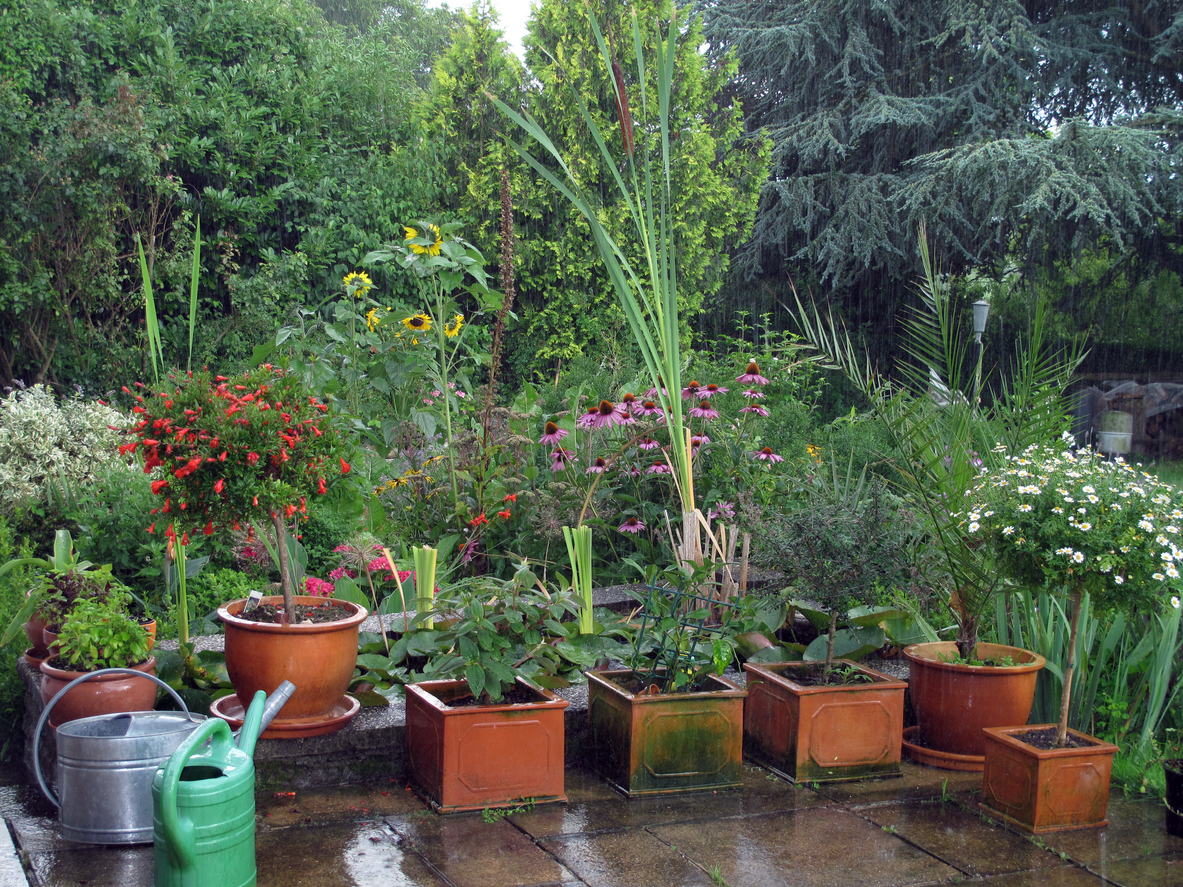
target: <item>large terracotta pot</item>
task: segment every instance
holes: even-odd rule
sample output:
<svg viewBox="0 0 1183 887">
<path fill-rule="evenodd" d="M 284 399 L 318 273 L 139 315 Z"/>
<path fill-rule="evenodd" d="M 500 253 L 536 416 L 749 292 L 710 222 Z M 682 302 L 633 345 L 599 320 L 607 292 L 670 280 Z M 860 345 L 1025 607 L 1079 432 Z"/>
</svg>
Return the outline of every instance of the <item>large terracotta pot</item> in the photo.
<svg viewBox="0 0 1183 887">
<path fill-rule="evenodd" d="M 958 649 L 953 641 L 912 645 L 903 651 L 910 664 L 909 693 L 917 721 L 916 736 L 905 735 L 905 746 L 910 756 L 924 763 L 949 769 L 979 771 L 983 769 L 986 743 L 983 728 L 1026 725 L 1033 704 L 1037 672 L 1046 664 L 1043 656 L 1016 647 L 982 643 L 975 649 L 975 659 L 990 660 L 1009 657 L 1020 665 L 1012 667 L 969 665 L 942 661 L 937 657 L 956 658 Z"/>
<path fill-rule="evenodd" d="M 743 705 L 747 692 L 724 678 L 710 675 L 705 690 L 652 695 L 634 694 L 622 685 L 631 675 L 630 670 L 586 672 L 589 684 L 589 721 L 591 744 L 599 772 L 614 786 L 629 797 L 738 787 L 742 781 Z"/>
<path fill-rule="evenodd" d="M 1036 730 L 1055 729 L 1055 725 L 1037 725 L 985 729 L 986 745 L 981 810 L 1031 833 L 1040 833 L 1107 826 L 1106 813 L 1113 757 L 1119 749 L 1115 746 L 1069 728 L 1069 737 L 1085 743 L 1085 747 L 1040 749 L 1023 742 L 1023 735 Z"/>
<path fill-rule="evenodd" d="M 744 733 L 757 757 L 777 773 L 799 781 L 840 781 L 874 777 L 899 776 L 906 683 L 851 661 L 837 660 L 871 678 L 873 682 L 813 686 L 795 682 L 794 673 L 819 666 L 817 662 L 745 663 L 748 696 L 744 704 Z"/>
<path fill-rule="evenodd" d="M 254 622 L 237 617 L 246 603 L 246 599 L 230 602 L 217 610 L 225 628 L 225 663 L 236 695 L 245 709 L 259 689 L 270 695 L 285 679 L 291 681 L 297 689 L 281 711 L 277 723 L 332 716 L 342 701 L 355 669 L 358 646 L 359 625 L 368 615 L 366 608 L 347 602 L 338 602 L 352 609 L 352 616 L 333 623 L 285 625 Z M 305 605 L 323 604 L 326 599 L 309 596 L 295 596 L 295 603 Z M 262 603 L 282 606 L 282 596 L 264 597 Z"/>
<path fill-rule="evenodd" d="M 45 659 L 48 655 L 48 645 L 44 637 L 44 633 L 47 627 L 46 619 L 36 615 L 24 624 L 25 633 L 31 645 L 28 654 L 36 658 Z"/>
<path fill-rule="evenodd" d="M 466 680 L 425 681 L 406 686 L 406 744 L 413 778 L 435 810 L 446 813 L 516 805 L 528 797 L 534 803 L 564 802 L 564 712 L 569 702 L 518 677 L 518 685 L 536 695 L 536 702 L 521 704 L 472 705 L 452 707 L 447 703 L 470 694 Z"/>
<path fill-rule="evenodd" d="M 50 713 L 49 724 L 55 728 L 63 723 L 90 716 L 126 712 L 151 711 L 155 706 L 157 687 L 156 682 L 122 674 L 95 677 L 72 689 L 58 702 Z M 43 703 L 47 705 L 72 681 L 88 673 L 57 669 L 42 661 L 40 668 L 43 676 L 41 690 Z M 155 676 L 155 659 L 151 657 L 144 662 L 130 667 Z"/>
</svg>

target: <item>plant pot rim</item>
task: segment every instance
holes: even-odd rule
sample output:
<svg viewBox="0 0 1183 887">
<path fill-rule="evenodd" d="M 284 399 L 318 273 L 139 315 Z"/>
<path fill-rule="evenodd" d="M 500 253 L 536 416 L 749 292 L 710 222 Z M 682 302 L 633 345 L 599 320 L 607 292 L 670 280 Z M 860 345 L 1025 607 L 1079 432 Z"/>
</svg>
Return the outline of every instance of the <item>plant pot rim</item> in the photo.
<svg viewBox="0 0 1183 887">
<path fill-rule="evenodd" d="M 707 675 L 706 681 L 716 684 L 715 688 L 686 692 L 640 695 L 632 693 L 615 680 L 619 678 L 631 677 L 633 673 L 630 669 L 613 669 L 600 671 L 589 671 L 583 672 L 590 682 L 595 682 L 629 699 L 635 704 L 650 704 L 674 698 L 681 699 L 730 697 L 743 698 L 747 697 L 747 691 L 728 679 L 714 674 Z"/>
<path fill-rule="evenodd" d="M 1061 748 L 1043 749 L 1030 745 L 1021 738 L 1023 734 L 1036 731 L 1057 728 L 1055 723 L 1004 727 L 983 728 L 985 733 L 1000 742 L 1029 756 L 1046 759 L 1084 756 L 1098 754 L 1115 754 L 1119 751 L 1118 746 L 1068 727 L 1068 735 L 1087 744 L 1079 748 Z"/>
<path fill-rule="evenodd" d="M 457 690 L 462 688 L 469 693 L 467 679 L 451 679 L 423 681 L 407 685 L 404 689 L 438 711 L 455 713 L 478 708 L 483 713 L 543 708 L 566 709 L 570 704 L 568 700 L 559 697 L 551 691 L 539 686 L 523 676 L 519 675 L 516 678 L 517 685 L 537 693 L 541 699 L 525 703 L 509 703 L 501 702 L 492 704 L 455 707 L 448 705 L 438 694 L 445 690 Z"/>
<path fill-rule="evenodd" d="M 79 671 L 60 669 L 49 665 L 47 659 L 40 664 L 39 668 L 43 675 L 68 682 L 99 670 Z M 154 670 L 156 663 L 155 656 L 150 656 L 142 662 L 126 667 L 141 671 L 147 672 Z M 100 682 L 118 680 L 124 680 L 131 676 L 124 673 L 106 675 L 92 679 L 92 682 Z"/>
<path fill-rule="evenodd" d="M 975 646 L 975 652 L 984 652 L 984 648 L 988 648 L 991 655 L 1010 655 L 1016 659 L 1022 657 L 1023 663 L 1013 666 L 971 665 L 962 663 L 942 661 L 936 657 L 942 654 L 957 653 L 957 646 L 954 641 L 915 644 L 905 647 L 902 654 L 911 662 L 918 662 L 929 668 L 962 673 L 980 673 L 1003 672 L 1009 674 L 1021 674 L 1038 671 L 1044 667 L 1046 659 L 1041 655 L 1019 647 L 981 642 Z"/>
<path fill-rule="evenodd" d="M 286 625 L 274 623 L 257 622 L 241 618 L 237 615 L 244 607 L 248 599 L 234 600 L 220 606 L 217 611 L 219 618 L 226 624 L 242 630 L 267 633 L 313 634 L 339 630 L 344 626 L 360 625 L 369 615 L 367 608 L 352 602 L 308 595 L 295 595 L 293 599 L 295 604 L 304 605 L 322 604 L 328 601 L 353 608 L 354 614 L 344 619 L 332 622 Z M 263 596 L 261 603 L 282 606 L 283 599 L 282 595 Z"/>
<path fill-rule="evenodd" d="M 782 672 L 784 671 L 819 666 L 825 663 L 799 661 L 744 663 L 743 669 L 769 679 L 789 685 L 796 693 L 803 694 L 824 693 L 838 691 L 854 692 L 860 690 L 906 689 L 908 685 L 906 681 L 891 676 L 854 661 L 845 659 L 835 659 L 833 663 L 852 667 L 861 673 L 872 678 L 872 683 L 862 683 L 815 685 L 800 684 Z"/>
</svg>

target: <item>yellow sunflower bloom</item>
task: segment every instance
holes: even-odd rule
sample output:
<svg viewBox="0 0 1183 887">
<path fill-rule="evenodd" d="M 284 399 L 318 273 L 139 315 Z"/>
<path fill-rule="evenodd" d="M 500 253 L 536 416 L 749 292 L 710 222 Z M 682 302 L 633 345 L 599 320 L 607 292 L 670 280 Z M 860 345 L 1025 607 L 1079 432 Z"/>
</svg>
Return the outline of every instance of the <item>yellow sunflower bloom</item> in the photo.
<svg viewBox="0 0 1183 887">
<path fill-rule="evenodd" d="M 417 332 L 425 332 L 429 330 L 431 326 L 431 320 L 429 316 L 425 314 L 417 314 L 403 319 L 401 323 L 410 330 Z"/>
<path fill-rule="evenodd" d="M 373 282 L 365 272 L 353 272 L 346 275 L 343 279 L 343 283 L 347 293 L 350 297 L 357 298 L 366 295 L 374 286 Z"/>
<path fill-rule="evenodd" d="M 378 314 L 378 309 L 373 307 L 366 315 L 366 323 L 370 331 L 375 331 L 380 326 L 382 319 Z"/>
<path fill-rule="evenodd" d="M 451 338 L 457 336 L 460 331 L 464 321 L 464 315 L 457 313 L 451 321 L 445 324 L 444 330 L 446 337 Z"/>
<path fill-rule="evenodd" d="M 439 255 L 442 247 L 442 238 L 440 230 L 437 226 L 429 224 L 424 235 L 425 239 L 431 239 L 431 235 L 434 235 L 434 243 L 426 245 L 410 243 L 409 247 L 415 254 L 425 254 L 432 257 Z M 404 226 L 406 235 L 405 240 L 410 241 L 420 237 L 416 228 Z"/>
</svg>

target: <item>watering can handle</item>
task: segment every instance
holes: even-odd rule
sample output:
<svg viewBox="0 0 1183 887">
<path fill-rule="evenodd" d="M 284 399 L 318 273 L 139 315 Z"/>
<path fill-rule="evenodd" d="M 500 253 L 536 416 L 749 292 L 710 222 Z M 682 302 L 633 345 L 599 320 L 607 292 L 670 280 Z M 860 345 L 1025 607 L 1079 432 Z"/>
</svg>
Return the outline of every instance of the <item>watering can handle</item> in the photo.
<svg viewBox="0 0 1183 887">
<path fill-rule="evenodd" d="M 193 719 L 184 701 L 174 689 L 155 675 L 129 668 L 110 668 L 87 673 L 69 683 L 46 705 L 38 721 L 34 736 L 33 756 L 37 781 L 44 795 L 60 810 L 61 804 L 48 786 L 41 771 L 39 750 L 41 733 L 51 711 L 58 701 L 64 697 L 69 690 L 93 677 L 116 674 L 126 674 L 150 679 L 165 689 L 180 706 L 187 719 Z"/>
<path fill-rule="evenodd" d="M 211 754 L 225 756 L 226 751 L 233 746 L 232 732 L 227 722 L 218 718 L 210 718 L 201 724 L 176 750 L 163 767 L 160 800 L 160 816 L 168 852 L 180 870 L 192 868 L 196 863 L 196 833 L 191 820 L 180 820 L 178 807 L 178 787 L 182 772 L 192 755 L 202 747 L 207 740 L 211 741 Z"/>
</svg>

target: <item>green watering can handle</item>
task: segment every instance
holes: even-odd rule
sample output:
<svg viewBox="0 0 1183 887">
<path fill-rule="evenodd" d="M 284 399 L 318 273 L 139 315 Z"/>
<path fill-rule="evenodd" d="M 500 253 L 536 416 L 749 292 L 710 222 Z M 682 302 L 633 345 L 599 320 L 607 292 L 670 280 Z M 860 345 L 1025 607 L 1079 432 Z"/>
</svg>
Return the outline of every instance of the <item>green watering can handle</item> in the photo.
<svg viewBox="0 0 1183 887">
<path fill-rule="evenodd" d="M 233 736 L 229 724 L 220 718 L 210 718 L 202 723 L 173 754 L 163 768 L 161 799 L 161 819 L 168 851 L 180 870 L 191 868 L 196 864 L 196 833 L 191 820 L 180 820 L 178 807 L 178 790 L 181 773 L 192 755 L 211 739 L 211 756 L 224 759 L 228 750 L 234 748 Z"/>
</svg>

